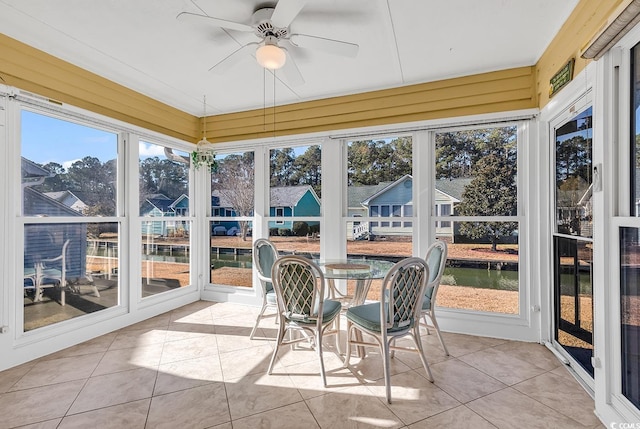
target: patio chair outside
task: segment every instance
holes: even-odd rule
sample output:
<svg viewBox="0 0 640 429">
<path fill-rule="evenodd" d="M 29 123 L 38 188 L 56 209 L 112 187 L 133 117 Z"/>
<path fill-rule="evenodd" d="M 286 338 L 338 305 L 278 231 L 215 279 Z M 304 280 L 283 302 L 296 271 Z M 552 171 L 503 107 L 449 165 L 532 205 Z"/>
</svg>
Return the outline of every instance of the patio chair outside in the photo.
<svg viewBox="0 0 640 429">
<path fill-rule="evenodd" d="M 445 344 L 436 319 L 435 313 L 436 299 L 437 293 L 444 270 L 447 258 L 447 246 L 446 242 L 438 240 L 430 246 L 425 259 L 429 267 L 429 281 L 426 288 L 421 314 L 428 334 L 430 333 L 427 317 L 430 319 L 432 325 L 435 330 L 446 356 L 450 356 Z"/>
<path fill-rule="evenodd" d="M 348 309 L 346 314 L 347 322 L 347 349 L 344 364 L 346 368 L 349 364 L 352 344 L 358 346 L 379 347 L 382 356 L 385 381 L 387 402 L 391 404 L 390 365 L 391 350 L 400 351 L 409 351 L 418 353 L 429 380 L 433 383 L 433 378 L 422 347 L 419 332 L 419 321 L 422 304 L 429 274 L 429 268 L 424 260 L 413 256 L 395 264 L 384 278 L 380 302 L 355 306 Z M 395 346 L 395 340 L 408 335 L 412 338 L 415 348 Z M 361 333 L 366 333 L 375 339 L 377 343 L 361 340 Z"/>
<path fill-rule="evenodd" d="M 336 346 L 339 340 L 334 322 L 340 313 L 341 304 L 336 301 L 325 299 L 325 279 L 319 267 L 307 258 L 293 255 L 278 258 L 272 268 L 272 278 L 277 297 L 279 324 L 277 343 L 270 362 L 268 373 L 272 374 L 273 366 L 281 345 L 286 345 L 304 341 L 312 341 L 318 355 L 320 363 L 320 371 L 323 382 L 326 387 L 326 378 L 322 353 L 323 336 L 328 335 L 336 335 Z M 302 331 L 303 336 L 297 338 L 291 334 L 288 341 L 284 339 L 286 331 Z M 334 329 L 327 329 L 334 324 Z"/>
<path fill-rule="evenodd" d="M 60 255 L 52 258 L 44 259 L 40 260 L 36 283 L 36 301 L 42 300 L 43 288 L 59 286 L 60 290 L 60 302 L 63 307 L 65 304 L 65 289 L 67 285 L 66 271 L 67 269 L 67 253 L 70 242 L 68 238 L 63 244 Z"/>
<path fill-rule="evenodd" d="M 253 265 L 256 269 L 258 278 L 262 289 L 262 306 L 250 335 L 252 340 L 262 318 L 269 317 L 275 317 L 278 313 L 264 315 L 266 309 L 271 308 L 277 312 L 276 295 L 272 284 L 271 275 L 271 270 L 274 263 L 279 256 L 277 250 L 271 241 L 262 238 L 255 241 L 252 254 L 253 258 Z"/>
</svg>

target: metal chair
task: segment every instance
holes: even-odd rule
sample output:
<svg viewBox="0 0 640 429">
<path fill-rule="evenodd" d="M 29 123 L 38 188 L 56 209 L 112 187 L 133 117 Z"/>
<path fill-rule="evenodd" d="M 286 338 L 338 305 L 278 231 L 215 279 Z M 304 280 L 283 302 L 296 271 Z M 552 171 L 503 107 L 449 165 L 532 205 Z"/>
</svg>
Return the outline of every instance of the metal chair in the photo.
<svg viewBox="0 0 640 429">
<path fill-rule="evenodd" d="M 434 381 L 422 347 L 419 332 L 419 318 L 430 269 L 424 259 L 413 257 L 397 262 L 384 278 L 380 302 L 355 306 L 348 309 L 346 314 L 347 322 L 347 350 L 344 364 L 346 368 L 349 364 L 352 344 L 358 346 L 379 347 L 382 356 L 385 381 L 387 402 L 391 404 L 390 365 L 391 350 L 398 351 L 409 351 L 418 353 L 430 382 Z M 395 346 L 395 339 L 409 335 L 412 339 L 416 348 Z M 361 339 L 361 333 L 366 333 L 373 337 L 377 342 L 368 342 Z"/>
<path fill-rule="evenodd" d="M 323 298 L 325 294 L 325 280 L 320 268 L 310 260 L 296 255 L 279 257 L 272 267 L 272 278 L 277 297 L 279 324 L 277 343 L 270 362 L 268 373 L 272 374 L 273 365 L 281 345 L 286 345 L 311 340 L 315 347 L 320 361 L 320 370 L 324 385 L 327 385 L 322 352 L 323 336 L 328 335 L 336 335 L 336 345 L 338 345 L 338 332 L 335 328 L 327 330 L 340 314 L 341 306 L 339 302 Z M 291 334 L 289 339 L 285 341 L 285 335 L 287 331 L 291 332 L 300 331 L 304 334 L 312 334 L 313 336 L 306 335 L 296 338 Z"/>
<path fill-rule="evenodd" d="M 253 339 L 261 319 L 268 317 L 277 317 L 277 311 L 276 294 L 273 287 L 271 277 L 271 270 L 274 263 L 279 255 L 277 250 L 271 241 L 267 239 L 257 239 L 253 246 L 253 265 L 256 269 L 258 278 L 262 289 L 262 306 L 250 335 L 250 339 Z M 265 316 L 264 313 L 267 308 L 273 308 L 276 313 Z"/>
<path fill-rule="evenodd" d="M 435 316 L 436 296 L 445 267 L 447 258 L 447 246 L 446 242 L 438 240 L 430 246 L 425 259 L 429 267 L 429 280 L 425 292 L 425 296 L 423 301 L 421 315 L 428 334 L 430 333 L 427 317 L 431 320 L 431 324 L 435 330 L 446 356 L 450 356 L 445 344 Z"/>
<path fill-rule="evenodd" d="M 67 285 L 67 279 L 66 275 L 67 267 L 67 253 L 70 242 L 69 238 L 63 244 L 60 255 L 52 258 L 41 259 L 37 264 L 36 273 L 36 288 L 35 301 L 42 301 L 43 288 L 59 286 L 60 290 L 60 302 L 63 307 L 65 304 L 65 289 Z"/>
</svg>

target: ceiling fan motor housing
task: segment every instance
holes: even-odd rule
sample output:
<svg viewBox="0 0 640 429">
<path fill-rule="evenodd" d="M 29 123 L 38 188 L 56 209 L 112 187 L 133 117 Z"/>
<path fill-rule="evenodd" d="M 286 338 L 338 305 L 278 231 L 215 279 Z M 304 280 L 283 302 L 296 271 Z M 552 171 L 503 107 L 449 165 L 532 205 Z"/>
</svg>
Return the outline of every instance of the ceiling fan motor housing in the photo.
<svg viewBox="0 0 640 429">
<path fill-rule="evenodd" d="M 274 8 L 267 7 L 256 10 L 252 16 L 251 25 L 254 27 L 256 35 L 261 38 L 265 38 L 269 36 L 273 36 L 277 39 L 282 39 L 288 35 L 288 28 L 278 28 L 273 26 L 271 20 L 274 10 Z"/>
</svg>

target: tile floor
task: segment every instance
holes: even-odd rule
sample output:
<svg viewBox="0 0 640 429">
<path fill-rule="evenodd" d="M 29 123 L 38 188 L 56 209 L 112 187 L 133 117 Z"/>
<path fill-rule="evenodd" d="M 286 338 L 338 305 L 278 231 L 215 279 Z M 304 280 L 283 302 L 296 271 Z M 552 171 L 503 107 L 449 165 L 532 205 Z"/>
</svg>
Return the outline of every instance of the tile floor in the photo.
<svg viewBox="0 0 640 429">
<path fill-rule="evenodd" d="M 444 334 L 451 356 L 445 357 L 435 335 L 424 335 L 423 339 L 435 380 L 434 385 L 427 381 L 417 355 L 398 352 L 392 362 L 392 405 L 386 404 L 380 355 L 372 349 L 365 359 L 352 358 L 350 369 L 343 368 L 330 336 L 325 342 L 325 362 L 329 387 L 322 386 L 316 354 L 307 348 L 281 350 L 273 376 L 265 374 L 273 349 L 274 319 L 265 319 L 255 340 L 248 340 L 257 308 L 200 301 L 140 323 L 0 373 L 0 428 L 181 428 L 336 428 L 359 427 L 404 428 L 603 428 L 593 413 L 593 401 L 548 350 L 541 345 L 454 334 Z"/>
</svg>

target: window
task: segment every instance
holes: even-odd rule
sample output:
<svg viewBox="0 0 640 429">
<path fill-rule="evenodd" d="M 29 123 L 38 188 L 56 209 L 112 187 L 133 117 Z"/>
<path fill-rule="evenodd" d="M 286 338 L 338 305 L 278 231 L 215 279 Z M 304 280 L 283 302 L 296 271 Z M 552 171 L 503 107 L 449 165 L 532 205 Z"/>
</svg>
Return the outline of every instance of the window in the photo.
<svg viewBox="0 0 640 429">
<path fill-rule="evenodd" d="M 434 193 L 439 209 L 434 220 L 437 237 L 449 243 L 447 267 L 444 274 L 438 298 L 439 305 L 447 307 L 512 314 L 519 314 L 519 235 L 517 171 L 517 126 L 482 128 L 436 133 L 435 168 L 436 177 Z M 476 297 L 472 300 L 464 299 L 472 288 Z M 449 220 L 452 209 L 456 214 L 454 223 Z M 470 217 L 483 217 L 487 220 L 466 220 Z"/>
<path fill-rule="evenodd" d="M 270 166 L 269 217 L 281 217 L 281 219 L 268 221 L 269 237 L 278 249 L 296 250 L 304 245 L 306 255 L 319 257 L 320 247 L 321 227 L 320 223 L 322 194 L 322 167 L 321 163 L 322 151 L 321 145 L 313 144 L 274 148 L 269 151 Z"/>
<path fill-rule="evenodd" d="M 92 125 L 72 122 L 28 110 L 21 110 L 21 171 L 22 213 L 24 224 L 24 313 L 24 332 L 72 318 L 99 311 L 118 305 L 119 299 L 118 264 L 118 249 L 120 240 L 119 221 L 117 217 L 118 167 L 118 135 L 114 132 L 96 128 Z M 87 221 L 86 217 L 99 217 L 100 221 Z M 46 217 L 52 221 L 41 222 Z"/>
<path fill-rule="evenodd" d="M 254 215 L 255 183 L 255 158 L 253 150 L 244 152 L 218 153 L 216 157 L 218 164 L 217 172 L 211 172 L 211 211 L 212 217 L 210 227 L 210 276 L 209 281 L 214 284 L 249 288 L 252 287 L 252 257 L 251 253 L 253 229 L 252 219 Z"/>
<path fill-rule="evenodd" d="M 278 217 L 284 217 L 285 215 L 285 211 L 283 207 L 276 207 L 275 210 L 275 216 Z M 278 220 L 274 223 L 277 225 L 284 225 L 285 222 L 282 220 Z"/>
<path fill-rule="evenodd" d="M 190 202 L 189 185 L 189 154 L 152 143 L 141 141 L 139 145 L 139 177 L 141 229 L 141 278 L 142 296 L 146 297 L 173 290 L 191 284 L 190 274 L 190 233 L 192 221 L 188 219 Z"/>
<path fill-rule="evenodd" d="M 346 142 L 347 160 L 346 190 L 347 194 L 348 215 L 345 220 L 347 256 L 355 258 L 370 256 L 395 262 L 412 255 L 413 186 L 412 173 L 413 146 L 411 136 L 389 136 L 388 138 L 355 140 Z M 380 281 L 374 280 L 371 285 L 369 299 L 379 299 Z M 348 288 L 354 287 L 349 283 Z"/>
</svg>

